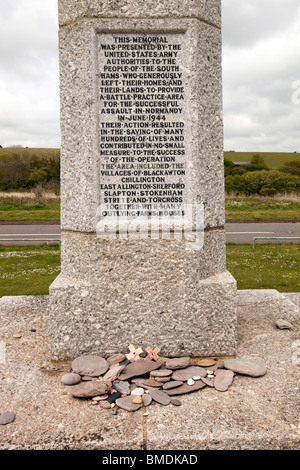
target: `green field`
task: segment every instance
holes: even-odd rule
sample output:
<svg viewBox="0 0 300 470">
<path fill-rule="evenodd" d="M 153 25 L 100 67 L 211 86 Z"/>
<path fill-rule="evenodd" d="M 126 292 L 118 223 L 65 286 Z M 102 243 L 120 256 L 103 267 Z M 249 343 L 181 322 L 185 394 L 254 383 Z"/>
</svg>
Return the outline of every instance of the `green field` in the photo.
<svg viewBox="0 0 300 470">
<path fill-rule="evenodd" d="M 271 197 L 264 197 L 254 196 L 244 197 L 228 196 L 226 197 L 225 206 L 226 220 L 227 222 L 240 221 L 251 221 L 255 222 L 264 221 L 285 221 L 300 222 L 300 195 L 279 195 Z"/>
<path fill-rule="evenodd" d="M 258 244 L 254 250 L 250 244 L 227 244 L 227 268 L 237 280 L 238 289 L 275 289 L 281 292 L 300 292 L 300 245 L 290 244 Z"/>
<path fill-rule="evenodd" d="M 0 245 L 0 297 L 5 296 L 28 295 L 44 295 L 49 293 L 49 287 L 60 271 L 60 252 L 57 246 L 53 246 L 31 247 L 27 246 L 5 247 Z"/>
<path fill-rule="evenodd" d="M 286 245 L 280 244 L 257 245 L 254 251 L 251 244 L 227 244 L 227 268 L 237 280 L 238 289 L 276 289 L 280 292 L 300 292 L 300 246 L 291 244 Z M 5 247 L 0 245 L 0 296 L 33 295 L 48 295 L 50 285 L 60 272 L 60 253 L 57 246 L 28 247 Z"/>
<path fill-rule="evenodd" d="M 300 153 L 287 153 L 265 152 L 243 152 L 225 151 L 224 156 L 227 160 L 236 161 L 247 162 L 251 162 L 252 157 L 257 154 L 264 158 L 266 165 L 271 169 L 278 169 L 283 166 L 285 162 L 296 160 L 300 161 Z"/>
<path fill-rule="evenodd" d="M 20 193 L 16 196 L 9 196 L 9 193 L 5 196 L 0 196 L 0 221 L 13 222 L 19 221 L 19 222 L 42 221 L 60 221 L 60 202 L 59 197 L 44 197 L 39 201 L 25 194 Z"/>
</svg>

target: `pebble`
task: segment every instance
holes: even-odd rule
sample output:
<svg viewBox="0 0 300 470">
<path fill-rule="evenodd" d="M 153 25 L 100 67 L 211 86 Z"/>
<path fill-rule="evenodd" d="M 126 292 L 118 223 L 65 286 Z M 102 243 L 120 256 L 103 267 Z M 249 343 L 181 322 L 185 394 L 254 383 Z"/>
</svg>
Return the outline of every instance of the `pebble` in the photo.
<svg viewBox="0 0 300 470">
<path fill-rule="evenodd" d="M 136 404 L 140 404 L 144 402 L 143 401 L 142 396 L 134 396 L 132 400 L 132 403 Z"/>
<path fill-rule="evenodd" d="M 6 425 L 12 423 L 15 419 L 15 414 L 11 412 L 7 411 L 9 412 L 5 412 L 0 415 L 0 425 Z"/>
<path fill-rule="evenodd" d="M 22 335 L 18 334 L 14 334 L 13 337 L 14 339 L 18 339 L 22 338 Z"/>
<path fill-rule="evenodd" d="M 228 359 L 224 361 L 224 366 L 225 368 L 242 375 L 245 375 L 253 377 L 259 377 L 264 376 L 267 372 L 266 366 L 262 362 L 252 359 L 240 359 Z"/>
<path fill-rule="evenodd" d="M 111 404 L 106 400 L 105 401 L 101 401 L 100 403 L 100 407 L 103 409 L 109 409 L 111 408 Z"/>
<path fill-rule="evenodd" d="M 158 388 L 163 386 L 163 383 L 162 382 L 158 382 L 158 381 L 154 379 L 150 379 L 146 380 L 146 378 L 142 383 L 142 385 L 147 386 L 153 387 L 157 387 Z"/>
<path fill-rule="evenodd" d="M 171 400 L 169 396 L 164 392 L 160 390 L 150 390 L 149 393 L 150 395 L 154 401 L 163 405 L 167 405 L 169 404 Z"/>
<path fill-rule="evenodd" d="M 108 380 L 112 382 L 116 380 L 119 376 L 125 367 L 124 365 L 121 366 L 115 365 L 109 369 L 103 377 L 104 380 Z"/>
<path fill-rule="evenodd" d="M 184 384 L 184 382 L 182 381 L 171 381 L 163 385 L 163 390 L 169 390 L 180 386 Z"/>
<path fill-rule="evenodd" d="M 191 386 L 195 384 L 195 381 L 192 379 L 188 379 L 187 383 L 190 387 Z"/>
<path fill-rule="evenodd" d="M 152 361 L 140 360 L 142 361 L 138 361 L 128 364 L 124 369 L 119 377 L 119 380 L 127 380 L 133 377 L 137 377 L 142 376 L 148 373 L 161 367 L 161 363 Z"/>
<path fill-rule="evenodd" d="M 130 393 L 130 386 L 129 382 L 125 381 L 121 381 L 117 382 L 114 382 L 113 386 L 115 390 L 123 394 L 129 395 Z"/>
<path fill-rule="evenodd" d="M 183 403 L 179 400 L 175 398 L 173 398 L 170 403 L 174 405 L 175 406 L 181 406 L 182 404 Z"/>
<path fill-rule="evenodd" d="M 228 390 L 228 389 L 232 384 L 234 376 L 234 374 L 231 370 L 227 370 L 221 369 L 216 371 L 216 373 L 214 383 L 214 387 L 217 391 L 224 392 Z"/>
<path fill-rule="evenodd" d="M 81 355 L 75 359 L 72 363 L 72 368 L 73 372 L 81 375 L 95 377 L 102 375 L 106 373 L 109 367 L 107 361 L 103 358 L 98 356 L 92 355 Z"/>
<path fill-rule="evenodd" d="M 201 380 L 196 382 L 195 383 L 195 384 L 191 386 L 190 386 L 185 383 L 182 386 L 174 388 L 175 389 L 167 390 L 166 392 L 169 396 L 180 395 L 197 391 L 205 387 L 206 385 Z"/>
<path fill-rule="evenodd" d="M 276 325 L 279 329 L 283 330 L 284 329 L 293 329 L 293 328 L 292 324 L 285 320 L 281 319 L 280 319 L 276 321 Z"/>
<path fill-rule="evenodd" d="M 131 395 L 134 396 L 140 396 L 144 395 L 145 391 L 144 388 L 140 387 L 138 387 L 131 391 Z"/>
<path fill-rule="evenodd" d="M 118 353 L 109 357 L 107 360 L 108 365 L 110 366 L 121 363 L 122 362 L 126 359 L 126 356 L 123 354 Z"/>
<path fill-rule="evenodd" d="M 168 359 L 166 362 L 166 369 L 170 369 L 174 370 L 181 369 L 185 368 L 191 365 L 191 361 L 189 357 L 184 357 L 180 358 L 176 358 Z"/>
<path fill-rule="evenodd" d="M 62 376 L 61 381 L 64 385 L 75 385 L 81 382 L 81 376 L 78 374 L 73 373 L 69 373 Z"/>
<path fill-rule="evenodd" d="M 213 379 L 207 378 L 201 378 L 201 381 L 210 387 L 214 387 L 214 377 Z"/>
<path fill-rule="evenodd" d="M 201 366 L 202 367 L 207 367 L 214 366 L 216 364 L 216 360 L 208 358 L 203 358 L 205 359 L 200 359 L 196 361 L 197 365 Z"/>
<path fill-rule="evenodd" d="M 143 405 L 141 402 L 140 404 L 134 403 L 132 401 L 132 396 L 128 396 L 126 397 L 117 399 L 116 401 L 116 405 L 121 408 L 127 411 L 132 412 L 136 411 L 142 407 Z"/>
<path fill-rule="evenodd" d="M 172 375 L 173 371 L 169 369 L 165 369 L 165 368 L 163 369 L 155 370 L 150 372 L 150 376 L 153 377 L 157 377 L 161 378 L 168 377 L 171 375 Z"/>
<path fill-rule="evenodd" d="M 108 396 L 107 394 L 105 395 L 97 396 L 92 398 L 92 401 L 99 402 L 105 400 L 107 400 Z"/>
<path fill-rule="evenodd" d="M 192 366 L 187 368 L 173 372 L 172 377 L 173 380 L 178 380 L 186 382 L 194 376 L 197 376 L 204 377 L 208 374 L 204 368 L 197 366 Z"/>
<path fill-rule="evenodd" d="M 150 405 L 152 401 L 152 397 L 148 394 L 144 394 L 142 397 L 143 404 L 145 407 Z"/>
<path fill-rule="evenodd" d="M 195 381 L 201 380 L 201 376 L 194 376 L 191 378 Z"/>
<path fill-rule="evenodd" d="M 84 398 L 93 397 L 106 394 L 111 391 L 111 386 L 112 386 L 111 382 L 91 381 L 87 382 L 83 382 L 79 384 L 72 387 L 71 392 L 72 396 L 78 398 Z"/>
</svg>

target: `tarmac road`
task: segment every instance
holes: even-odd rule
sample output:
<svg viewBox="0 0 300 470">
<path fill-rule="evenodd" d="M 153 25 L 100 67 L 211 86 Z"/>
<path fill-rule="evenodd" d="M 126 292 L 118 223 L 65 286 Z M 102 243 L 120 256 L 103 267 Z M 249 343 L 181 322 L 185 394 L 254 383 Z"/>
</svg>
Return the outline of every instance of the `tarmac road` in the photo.
<svg viewBox="0 0 300 470">
<path fill-rule="evenodd" d="M 299 243 L 300 237 L 300 223 L 227 223 L 225 227 L 226 231 L 226 241 L 232 243 L 252 243 L 254 237 L 281 237 L 286 239 L 280 240 L 278 242 L 292 242 Z M 45 240 L 56 240 L 60 238 L 60 225 L 16 225 L 18 224 L 10 225 L 0 225 L 0 244 L 21 244 L 21 242 L 14 241 L 15 238 L 24 238 L 32 240 L 40 239 Z M 42 242 L 33 241 L 31 242 L 25 241 L 24 244 L 41 244 Z M 296 239 L 290 240 L 290 237 L 299 237 L 299 240 Z M 4 238 L 12 241 L 5 241 L 1 242 Z M 264 239 L 264 244 L 268 241 Z"/>
</svg>

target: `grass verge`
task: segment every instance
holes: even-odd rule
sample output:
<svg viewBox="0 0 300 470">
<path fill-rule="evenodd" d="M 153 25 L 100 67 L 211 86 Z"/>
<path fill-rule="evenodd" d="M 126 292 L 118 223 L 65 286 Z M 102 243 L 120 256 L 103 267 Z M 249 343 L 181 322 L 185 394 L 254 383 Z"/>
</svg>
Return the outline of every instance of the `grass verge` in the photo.
<svg viewBox="0 0 300 470">
<path fill-rule="evenodd" d="M 238 289 L 276 289 L 280 292 L 300 292 L 300 246 L 292 244 L 274 244 L 262 245 L 258 244 L 253 251 L 251 244 L 227 244 L 227 268 L 237 280 Z M 0 296 L 33 295 L 48 295 L 50 285 L 60 272 L 60 253 L 57 246 L 26 247 L 22 246 L 0 246 Z"/>
<path fill-rule="evenodd" d="M 273 221 L 283 221 L 300 222 L 300 196 L 291 194 L 285 195 L 281 194 L 270 197 L 263 197 L 259 196 L 247 197 L 241 197 L 230 195 L 226 197 L 225 206 L 226 220 L 227 222 L 240 221 L 251 221 L 256 222 L 268 220 Z"/>
<path fill-rule="evenodd" d="M 57 246 L 6 246 L 0 245 L 0 297 L 5 296 L 30 295 L 45 295 L 49 293 L 49 287 L 60 271 L 60 252 Z"/>
<path fill-rule="evenodd" d="M 250 244 L 227 244 L 227 268 L 237 281 L 238 289 L 275 289 L 281 292 L 300 292 L 300 245 L 294 244 L 257 244 L 254 250 Z"/>
<path fill-rule="evenodd" d="M 0 221 L 10 222 L 14 222 L 18 221 L 22 222 L 39 221 L 60 221 L 60 202 L 59 197 L 44 197 L 40 200 L 36 200 L 28 195 L 18 196 L 9 196 L 9 192 L 7 196 L 0 196 Z"/>
</svg>

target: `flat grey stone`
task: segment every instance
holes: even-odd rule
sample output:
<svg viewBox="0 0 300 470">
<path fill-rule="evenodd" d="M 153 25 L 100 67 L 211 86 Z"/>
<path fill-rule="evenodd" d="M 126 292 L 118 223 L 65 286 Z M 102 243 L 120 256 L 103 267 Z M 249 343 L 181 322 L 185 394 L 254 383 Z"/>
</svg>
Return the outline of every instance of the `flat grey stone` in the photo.
<svg viewBox="0 0 300 470">
<path fill-rule="evenodd" d="M 195 376 L 204 377 L 208 374 L 207 373 L 205 369 L 201 367 L 197 366 L 192 366 L 185 369 L 175 371 L 172 375 L 172 379 L 175 380 L 183 381 L 183 382 L 187 381 Z"/>
<path fill-rule="evenodd" d="M 130 386 L 129 382 L 125 381 L 120 381 L 118 382 L 113 384 L 114 389 L 122 394 L 130 395 Z"/>
<path fill-rule="evenodd" d="M 181 369 L 185 368 L 191 365 L 191 361 L 189 357 L 183 357 L 179 358 L 175 358 L 169 359 L 166 361 L 166 369 L 173 369 L 171 370 Z"/>
<path fill-rule="evenodd" d="M 121 408 L 127 411 L 132 412 L 136 411 L 142 407 L 143 405 L 143 403 L 140 404 L 134 403 L 132 401 L 134 397 L 130 396 L 125 397 L 121 398 L 120 398 L 116 400 L 116 405 Z"/>
<path fill-rule="evenodd" d="M 148 386 L 156 388 L 162 387 L 163 385 L 163 383 L 161 382 L 156 381 L 158 380 L 152 379 L 146 379 L 141 383 L 145 386 Z"/>
<path fill-rule="evenodd" d="M 119 377 L 119 380 L 127 380 L 133 377 L 137 377 L 142 376 L 148 373 L 161 367 L 161 363 L 156 362 L 152 361 L 143 360 L 139 361 L 138 361 L 128 364 L 125 368 L 122 373 Z"/>
<path fill-rule="evenodd" d="M 95 397 L 95 396 L 107 394 L 111 390 L 111 386 L 112 386 L 111 382 L 97 381 L 91 381 L 87 382 L 84 382 L 77 385 L 73 386 L 71 392 L 72 396 L 78 398 L 82 398 Z"/>
<path fill-rule="evenodd" d="M 171 400 L 169 396 L 167 394 L 160 390 L 150 390 L 149 393 L 153 400 L 158 403 L 166 406 L 167 405 L 169 404 Z"/>
<path fill-rule="evenodd" d="M 181 406 L 182 404 L 183 403 L 179 400 L 175 398 L 171 399 L 171 404 L 173 404 L 175 406 Z"/>
<path fill-rule="evenodd" d="M 62 376 L 61 381 L 64 385 L 75 385 L 81 382 L 81 376 L 78 374 L 73 373 L 69 373 Z"/>
<path fill-rule="evenodd" d="M 152 396 L 151 398 L 150 394 L 144 394 L 142 397 L 143 402 L 143 406 L 148 406 L 150 405 L 152 401 Z"/>
<path fill-rule="evenodd" d="M 184 384 L 184 382 L 182 381 L 175 381 L 173 380 L 169 382 L 164 384 L 162 388 L 164 389 L 162 390 L 169 390 L 180 386 Z"/>
<path fill-rule="evenodd" d="M 202 377 L 201 380 L 204 383 L 208 386 L 212 388 L 213 386 L 214 388 L 214 380 L 215 380 L 214 378 L 212 379 L 206 377 Z"/>
<path fill-rule="evenodd" d="M 153 377 L 163 378 L 168 377 L 171 375 L 172 375 L 173 371 L 172 370 L 163 368 L 164 369 L 160 369 L 156 370 L 150 372 L 150 376 Z"/>
<path fill-rule="evenodd" d="M 228 390 L 228 389 L 231 385 L 233 381 L 234 375 L 233 371 L 230 370 L 220 369 L 215 372 L 214 387 L 217 391 L 224 392 Z"/>
<path fill-rule="evenodd" d="M 206 387 L 206 385 L 201 381 L 203 380 L 198 380 L 200 381 L 195 382 L 195 384 L 191 386 L 190 386 L 185 383 L 182 386 L 174 388 L 174 389 L 167 390 L 166 393 L 170 396 L 187 394 L 188 393 L 194 392 Z"/>
<path fill-rule="evenodd" d="M 261 362 L 257 360 L 251 359 L 242 359 L 236 358 L 238 359 L 228 359 L 224 361 L 224 367 L 233 371 L 239 374 L 246 375 L 253 377 L 257 377 L 264 376 L 267 372 L 266 366 Z"/>
<path fill-rule="evenodd" d="M 75 359 L 72 363 L 72 368 L 73 372 L 82 375 L 88 376 L 95 377 L 99 376 L 103 374 L 108 370 L 109 366 L 106 360 L 100 356 L 92 355 L 81 355 Z"/>
<path fill-rule="evenodd" d="M 5 412 L 0 415 L 0 425 L 6 425 L 12 423 L 15 419 L 15 414 L 11 412 L 7 411 L 9 412 Z"/>
</svg>

